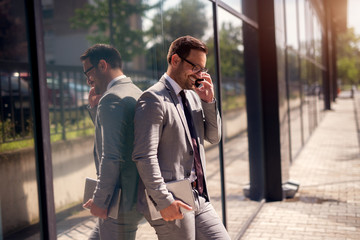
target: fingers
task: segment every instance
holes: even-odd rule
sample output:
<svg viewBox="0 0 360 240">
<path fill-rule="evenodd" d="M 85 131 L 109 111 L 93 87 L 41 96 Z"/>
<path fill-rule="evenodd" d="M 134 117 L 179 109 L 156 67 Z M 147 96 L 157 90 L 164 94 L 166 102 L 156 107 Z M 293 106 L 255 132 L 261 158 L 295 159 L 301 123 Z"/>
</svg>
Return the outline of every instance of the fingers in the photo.
<svg viewBox="0 0 360 240">
<path fill-rule="evenodd" d="M 184 217 L 183 213 L 181 212 L 180 207 L 181 207 L 187 210 L 192 210 L 192 207 L 181 201 L 177 200 L 175 200 L 166 210 L 165 212 L 162 212 L 162 216 L 165 221 L 173 221 L 177 219 L 183 219 Z"/>
<path fill-rule="evenodd" d="M 94 87 L 90 89 L 88 99 L 90 107 L 92 108 L 98 105 L 99 101 L 101 97 L 101 95 L 97 95 L 95 92 L 95 88 Z"/>
<path fill-rule="evenodd" d="M 188 205 L 181 201 L 179 201 L 178 206 L 183 208 L 187 210 L 192 210 L 192 207 Z"/>
<path fill-rule="evenodd" d="M 92 199 L 89 199 L 84 205 L 83 203 L 83 207 L 86 208 L 90 209 L 92 205 Z"/>
<path fill-rule="evenodd" d="M 94 204 L 93 203 L 90 209 L 90 213 L 94 216 L 104 219 L 108 218 L 107 217 L 107 209 L 103 209 Z"/>
<path fill-rule="evenodd" d="M 166 208 L 162 210 L 160 210 L 162 217 L 165 221 L 172 221 L 178 219 L 183 219 L 184 216 L 183 215 L 180 210 L 180 206 L 179 204 L 183 203 L 182 202 L 178 200 L 175 200 L 171 205 Z"/>
</svg>

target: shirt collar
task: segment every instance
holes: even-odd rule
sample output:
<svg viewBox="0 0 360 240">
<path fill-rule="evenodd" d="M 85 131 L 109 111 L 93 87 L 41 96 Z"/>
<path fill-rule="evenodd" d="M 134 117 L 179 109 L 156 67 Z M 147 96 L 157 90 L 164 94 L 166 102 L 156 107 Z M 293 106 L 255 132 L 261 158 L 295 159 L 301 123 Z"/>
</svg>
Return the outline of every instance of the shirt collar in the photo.
<svg viewBox="0 0 360 240">
<path fill-rule="evenodd" d="M 165 78 L 170 84 L 174 90 L 177 96 L 179 95 L 180 91 L 184 90 L 178 85 L 178 83 L 174 80 L 168 75 L 166 74 L 168 73 L 164 73 L 164 76 Z"/>
<path fill-rule="evenodd" d="M 126 78 L 126 76 L 125 75 L 121 75 L 117 77 L 110 81 L 110 82 L 107 87 L 107 90 L 109 90 L 116 81 L 122 79 Z"/>
</svg>

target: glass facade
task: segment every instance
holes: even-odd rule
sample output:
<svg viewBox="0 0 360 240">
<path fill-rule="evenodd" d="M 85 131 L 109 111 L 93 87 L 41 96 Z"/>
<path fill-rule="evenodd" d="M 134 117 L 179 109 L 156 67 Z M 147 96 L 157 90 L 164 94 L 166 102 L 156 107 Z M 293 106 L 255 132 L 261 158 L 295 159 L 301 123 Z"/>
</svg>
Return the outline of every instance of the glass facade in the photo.
<svg viewBox="0 0 360 240">
<path fill-rule="evenodd" d="M 23 228 L 27 225 L 33 224 L 38 222 L 39 209 L 38 204 L 37 183 L 33 133 L 32 96 L 31 77 L 29 73 L 28 45 L 26 33 L 26 22 L 24 1 L 2 1 L 0 5 L 0 19 L 1 24 L 0 43 L 0 149 L 0 174 L 2 183 L 0 187 L 0 215 L 2 226 L 0 226 L 0 240 L 4 234 Z"/>
<path fill-rule="evenodd" d="M 243 197 L 242 190 L 245 184 L 249 183 L 248 154 L 247 121 L 246 100 L 245 93 L 244 70 L 244 51 L 242 28 L 243 30 L 243 22 L 223 9 L 219 9 L 218 14 L 218 18 L 220 62 L 221 90 L 222 94 L 222 117 L 223 129 L 224 151 L 225 178 L 226 194 L 226 201 L 229 207 L 236 204 L 238 200 L 232 196 Z M 232 212 L 230 210 L 227 217 L 231 219 Z M 236 178 L 229 176 L 237 176 Z"/>
<path fill-rule="evenodd" d="M 89 47 L 96 43 L 108 43 L 119 49 L 124 61 L 123 71 L 143 90 L 155 83 L 167 69 L 166 55 L 171 42 L 180 36 L 191 35 L 204 41 L 208 47 L 207 65 L 216 89 L 220 87 L 217 101 L 221 110 L 223 126 L 223 144 L 213 147 L 207 145 L 207 174 L 209 192 L 219 216 L 223 216 L 221 181 L 225 183 L 225 198 L 229 219 L 237 201 L 245 200 L 243 189 L 251 180 L 249 174 L 249 148 L 255 143 L 250 141 L 248 129 L 249 113 L 257 106 L 247 102 L 245 70 L 246 62 L 257 62 L 253 55 L 245 57 L 244 50 L 249 48 L 253 53 L 258 49 L 257 43 L 244 41 L 244 30 L 255 38 L 258 30 L 256 13 L 247 7 L 257 5 L 249 0 L 227 1 L 195 0 L 42 0 L 42 26 L 45 49 L 43 53 L 46 64 L 46 86 L 50 125 L 51 151 L 53 167 L 54 202 L 58 220 L 63 219 L 71 211 L 80 211 L 85 177 L 95 177 L 95 168 L 93 158 L 93 142 L 94 128 L 86 108 L 89 88 L 86 83 L 79 57 Z M 36 184 L 35 155 L 34 151 L 32 109 L 31 100 L 32 94 L 28 47 L 26 32 L 26 18 L 23 1 L 4 0 L 0 6 L 1 29 L 4 34 L 0 34 L 0 88 L 1 92 L 0 107 L 0 175 L 3 179 L 0 190 L 1 228 L 0 236 L 9 236 L 20 229 L 39 222 L 38 192 Z M 289 167 L 322 118 L 324 106 L 323 84 L 325 67 L 323 61 L 323 10 L 314 7 L 313 0 L 275 0 L 275 18 L 277 78 L 279 121 L 282 182 L 289 180 Z M 218 159 L 223 159 L 225 178 L 221 177 L 221 163 Z M 261 65 L 255 71 L 261 71 Z M 236 175 L 236 179 L 227 177 Z"/>
</svg>

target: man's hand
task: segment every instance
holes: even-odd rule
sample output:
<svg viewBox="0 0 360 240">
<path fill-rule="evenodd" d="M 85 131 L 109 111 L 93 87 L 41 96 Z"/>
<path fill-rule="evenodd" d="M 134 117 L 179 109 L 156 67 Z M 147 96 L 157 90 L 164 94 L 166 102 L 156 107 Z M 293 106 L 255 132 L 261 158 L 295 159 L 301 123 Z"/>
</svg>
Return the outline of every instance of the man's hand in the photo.
<svg viewBox="0 0 360 240">
<path fill-rule="evenodd" d="M 98 105 L 99 101 L 101 97 L 101 95 L 97 95 L 95 92 L 95 88 L 93 87 L 92 87 L 89 92 L 89 96 L 88 99 L 90 107 L 92 108 Z"/>
<path fill-rule="evenodd" d="M 183 208 L 188 210 L 192 210 L 192 207 L 186 204 L 181 201 L 177 200 L 175 200 L 171 205 L 164 209 L 160 210 L 161 215 L 164 220 L 167 221 L 172 221 L 178 219 L 183 219 L 184 216 L 183 215 L 180 210 L 180 207 L 184 207 Z"/>
<path fill-rule="evenodd" d="M 194 85 L 193 89 L 199 96 L 202 100 L 208 103 L 212 102 L 214 98 L 214 92 L 213 85 L 211 77 L 208 73 L 202 73 L 202 78 L 205 79 L 205 80 L 201 82 L 202 86 L 198 88 L 197 89 Z"/>
<path fill-rule="evenodd" d="M 94 216 L 104 219 L 108 218 L 107 217 L 107 209 L 103 209 L 97 206 L 93 203 L 93 199 L 89 199 L 84 205 L 83 203 L 83 207 L 86 208 L 90 209 L 90 213 Z"/>
</svg>

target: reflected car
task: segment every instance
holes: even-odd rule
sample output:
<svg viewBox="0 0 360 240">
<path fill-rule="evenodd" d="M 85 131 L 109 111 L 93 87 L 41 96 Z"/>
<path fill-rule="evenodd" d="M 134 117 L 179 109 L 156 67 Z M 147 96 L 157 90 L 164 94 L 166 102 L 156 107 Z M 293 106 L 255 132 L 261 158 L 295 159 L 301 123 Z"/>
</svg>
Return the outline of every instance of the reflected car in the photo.
<svg viewBox="0 0 360 240">
<path fill-rule="evenodd" d="M 87 105 L 88 99 L 88 95 L 90 88 L 87 84 L 77 84 L 72 80 L 63 79 L 63 83 L 60 87 L 60 82 L 58 78 L 52 78 L 48 77 L 47 80 L 48 93 L 49 107 L 60 107 L 63 103 L 63 107 L 67 108 L 80 107 Z"/>
</svg>

